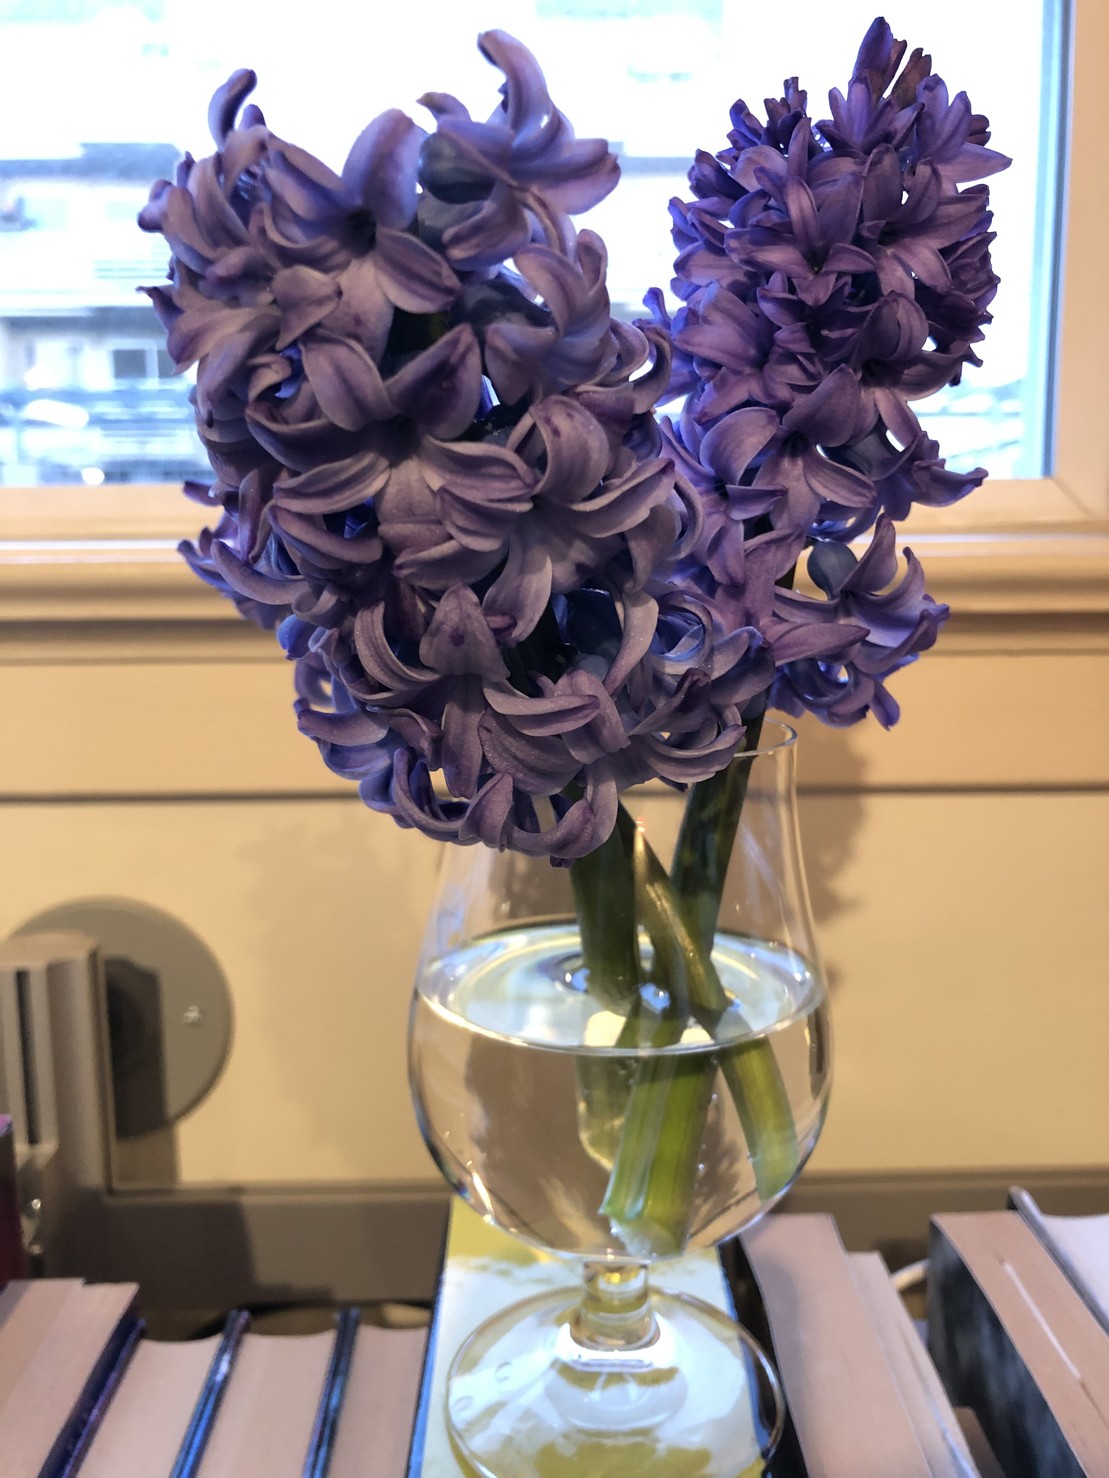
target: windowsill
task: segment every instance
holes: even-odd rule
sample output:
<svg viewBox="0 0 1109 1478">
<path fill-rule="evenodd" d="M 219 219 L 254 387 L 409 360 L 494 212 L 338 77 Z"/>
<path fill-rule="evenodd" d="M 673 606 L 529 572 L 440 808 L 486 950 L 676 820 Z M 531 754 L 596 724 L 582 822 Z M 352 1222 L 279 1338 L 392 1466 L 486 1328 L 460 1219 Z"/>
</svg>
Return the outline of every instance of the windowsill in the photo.
<svg viewBox="0 0 1109 1478">
<path fill-rule="evenodd" d="M 18 625 L 24 639 L 39 631 L 92 626 L 160 625 L 160 646 L 170 629 L 197 628 L 214 637 L 222 626 L 255 636 L 230 605 L 189 572 L 175 549 L 178 539 L 196 534 L 206 511 L 166 488 L 95 489 L 95 500 L 87 489 L 0 490 L 0 632 Z M 1035 484 L 994 484 L 952 509 L 917 509 L 902 536 L 925 565 L 930 591 L 962 613 L 978 616 L 1109 614 L 1109 520 L 1082 513 L 1056 483 L 1045 480 Z"/>
<path fill-rule="evenodd" d="M 240 620 L 230 602 L 221 598 L 188 570 L 169 541 L 140 543 L 0 545 L 0 663 L 11 638 L 16 642 L 7 656 L 27 661 L 29 649 L 43 642 L 54 646 L 64 632 L 89 658 L 96 631 L 128 629 L 132 652 L 147 645 L 164 653 L 175 638 L 233 643 L 238 651 L 269 651 L 273 639 Z M 1109 615 L 1109 532 L 1092 531 L 1007 534 L 920 534 L 910 542 L 927 570 L 930 591 L 962 616 L 1038 618 Z"/>
<path fill-rule="evenodd" d="M 173 541 L 192 536 L 205 520 L 206 509 L 184 496 L 176 487 L 140 485 L 110 485 L 93 488 L 79 487 L 0 488 L 0 549 L 8 542 L 49 543 L 162 540 Z M 914 509 L 909 526 L 913 532 L 942 533 L 1018 532 L 1027 529 L 1109 528 L 1109 508 L 1100 512 L 1097 504 L 1086 506 L 1085 500 L 1059 480 L 1044 478 L 1020 481 L 988 480 L 981 489 L 954 506 L 937 509 L 921 507 Z"/>
</svg>

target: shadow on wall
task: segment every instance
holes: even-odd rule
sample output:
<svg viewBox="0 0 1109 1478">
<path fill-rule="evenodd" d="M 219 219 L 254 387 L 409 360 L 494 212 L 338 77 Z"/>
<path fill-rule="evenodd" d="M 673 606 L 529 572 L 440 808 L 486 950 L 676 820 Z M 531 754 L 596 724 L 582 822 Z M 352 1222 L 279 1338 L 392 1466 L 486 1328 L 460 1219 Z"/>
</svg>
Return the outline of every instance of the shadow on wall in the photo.
<svg viewBox="0 0 1109 1478">
<path fill-rule="evenodd" d="M 798 752 L 799 818 L 804 862 L 819 947 L 831 924 L 858 910 L 859 901 L 845 894 L 840 884 L 855 853 L 864 818 L 864 793 L 868 772 L 853 730 L 827 728 L 814 722 L 802 726 Z M 815 788 L 806 788 L 806 753 L 819 744 L 822 752 L 822 773 L 835 777 Z M 818 810 L 805 804 L 808 797 L 836 795 L 835 829 L 817 822 Z M 841 982 L 841 973 L 834 962 L 824 957 L 827 985 L 833 993 Z"/>
<path fill-rule="evenodd" d="M 435 893 L 442 846 L 368 809 L 354 795 L 322 802 L 290 800 L 258 822 L 245 843 L 241 831 L 234 840 L 235 892 L 239 908 L 237 947 L 249 951 L 256 984 L 242 993 L 242 1043 L 264 1077 L 256 1083 L 260 1112 L 268 1105 L 296 1116 L 296 1132 L 317 1169 L 310 1179 L 438 1180 L 437 1172 L 423 1151 L 408 1096 L 406 1035 L 410 999 L 423 931 Z M 377 1165 L 389 1163 L 400 1168 L 383 1172 Z"/>
</svg>

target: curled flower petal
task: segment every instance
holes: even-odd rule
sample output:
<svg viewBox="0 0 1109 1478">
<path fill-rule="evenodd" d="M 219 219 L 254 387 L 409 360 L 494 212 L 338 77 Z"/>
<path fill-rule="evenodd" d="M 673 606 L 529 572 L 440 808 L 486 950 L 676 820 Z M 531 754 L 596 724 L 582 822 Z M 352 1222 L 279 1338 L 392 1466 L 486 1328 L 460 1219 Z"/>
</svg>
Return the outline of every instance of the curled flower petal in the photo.
<svg viewBox="0 0 1109 1478">
<path fill-rule="evenodd" d="M 305 372 L 324 415 L 344 430 L 359 431 L 369 422 L 387 420 L 394 414 L 393 402 L 383 383 L 377 366 L 361 346 L 345 338 L 321 332 L 313 334 L 302 343 L 301 350 Z"/>
<path fill-rule="evenodd" d="M 476 595 L 467 585 L 453 585 L 441 596 L 428 630 L 420 644 L 420 659 L 426 666 L 438 672 L 451 675 L 474 674 L 494 683 L 507 679 L 507 670 Z"/>
<path fill-rule="evenodd" d="M 387 383 L 389 398 L 398 413 L 409 416 L 427 429 L 433 436 L 448 438 L 460 435 L 474 419 L 481 397 L 481 360 L 477 339 L 469 325 L 461 324 L 450 330 L 391 377 Z"/>
<path fill-rule="evenodd" d="M 217 89 L 211 100 L 208 116 L 209 130 L 217 145 L 222 147 L 235 126 L 235 121 L 245 100 L 257 85 L 256 73 L 247 69 L 240 69 L 233 73 L 227 82 Z"/>
<path fill-rule="evenodd" d="M 297 265 L 278 272 L 272 279 L 272 291 L 281 313 L 281 331 L 274 347 L 281 351 L 328 316 L 340 300 L 341 294 L 339 283 L 335 279 L 304 265 Z"/>
<path fill-rule="evenodd" d="M 382 229 L 376 234 L 374 264 L 386 295 L 397 306 L 410 313 L 435 313 L 447 307 L 460 292 L 461 285 L 455 272 L 440 256 L 424 243 L 405 233 Z"/>
<path fill-rule="evenodd" d="M 420 148 L 427 134 L 398 109 L 390 109 L 371 122 L 356 139 L 343 166 L 342 180 L 353 198 L 370 213 L 378 225 L 404 231 L 415 217 L 417 200 L 416 179 Z"/>
</svg>

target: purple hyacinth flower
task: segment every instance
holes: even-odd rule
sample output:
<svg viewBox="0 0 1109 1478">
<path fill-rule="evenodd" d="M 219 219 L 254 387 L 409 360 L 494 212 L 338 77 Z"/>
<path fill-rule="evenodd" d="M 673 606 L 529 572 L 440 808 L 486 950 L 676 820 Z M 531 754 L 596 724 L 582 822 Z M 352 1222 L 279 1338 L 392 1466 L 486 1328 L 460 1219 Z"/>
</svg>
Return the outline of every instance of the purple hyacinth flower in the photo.
<svg viewBox="0 0 1109 1478">
<path fill-rule="evenodd" d="M 396 108 L 379 114 L 358 136 L 339 172 L 271 132 L 249 99 L 255 76 L 238 71 L 211 100 L 215 153 L 155 185 L 140 224 L 164 236 L 173 254 L 169 281 L 147 290 L 177 365 L 197 364 L 196 428 L 214 469 L 211 488 L 194 490 L 213 522 L 183 553 L 197 573 L 277 636 L 294 667 L 298 726 L 368 805 L 436 838 L 574 860 L 609 836 L 622 790 L 653 778 L 684 787 L 723 770 L 767 701 L 838 724 L 898 716 L 885 680 L 933 643 L 947 611 L 927 596 L 913 555 L 898 563 L 893 526 L 917 502 L 939 506 L 966 494 L 985 474 L 951 474 L 911 407 L 975 362 L 995 286 L 985 177 L 1002 166 L 983 119 L 875 21 L 845 93 L 830 94 L 831 119 L 814 122 L 795 78 L 760 118 L 737 102 L 725 149 L 693 159 L 691 200 L 672 202 L 678 311 L 648 293 L 650 320 L 630 326 L 612 320 L 604 243 L 571 219 L 612 190 L 618 165 L 604 140 L 577 140 L 529 52 L 503 32 L 486 32 L 479 45 L 504 76 L 500 102 L 482 123 L 446 92 L 424 95 L 436 123 L 428 134 Z M 677 395 L 685 402 L 672 420 L 656 421 L 653 407 Z M 806 562 L 812 588 L 794 589 L 797 563 Z"/>
</svg>

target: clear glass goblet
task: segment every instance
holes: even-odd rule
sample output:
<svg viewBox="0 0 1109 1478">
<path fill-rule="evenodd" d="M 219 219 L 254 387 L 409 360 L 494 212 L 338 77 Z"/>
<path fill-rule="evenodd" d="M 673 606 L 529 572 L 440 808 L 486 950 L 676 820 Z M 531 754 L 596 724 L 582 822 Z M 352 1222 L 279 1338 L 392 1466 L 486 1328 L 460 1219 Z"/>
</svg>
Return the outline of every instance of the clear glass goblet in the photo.
<svg viewBox="0 0 1109 1478">
<path fill-rule="evenodd" d="M 635 989 L 616 993 L 585 960 L 581 917 L 632 895 L 602 869 L 583 880 L 543 860 L 481 848 L 449 849 L 417 977 L 410 1031 L 410 1076 L 419 1121 L 428 1146 L 449 1184 L 488 1221 L 538 1247 L 576 1259 L 584 1280 L 514 1305 L 477 1328 L 454 1358 L 447 1390 L 447 1420 L 455 1446 L 478 1473 L 498 1478 L 679 1474 L 683 1478 L 760 1474 L 780 1435 L 784 1411 L 776 1377 L 761 1349 L 721 1308 L 665 1289 L 667 1260 L 691 1248 L 710 1248 L 759 1216 L 788 1189 L 816 1142 L 825 1114 L 830 1077 L 827 1000 L 815 944 L 798 840 L 792 729 L 767 722 L 761 747 L 742 757 L 744 797 L 710 947 L 699 960 L 692 927 L 665 913 L 676 843 L 688 853 L 680 796 L 648 786 L 623 798 L 636 903 Z"/>
</svg>

